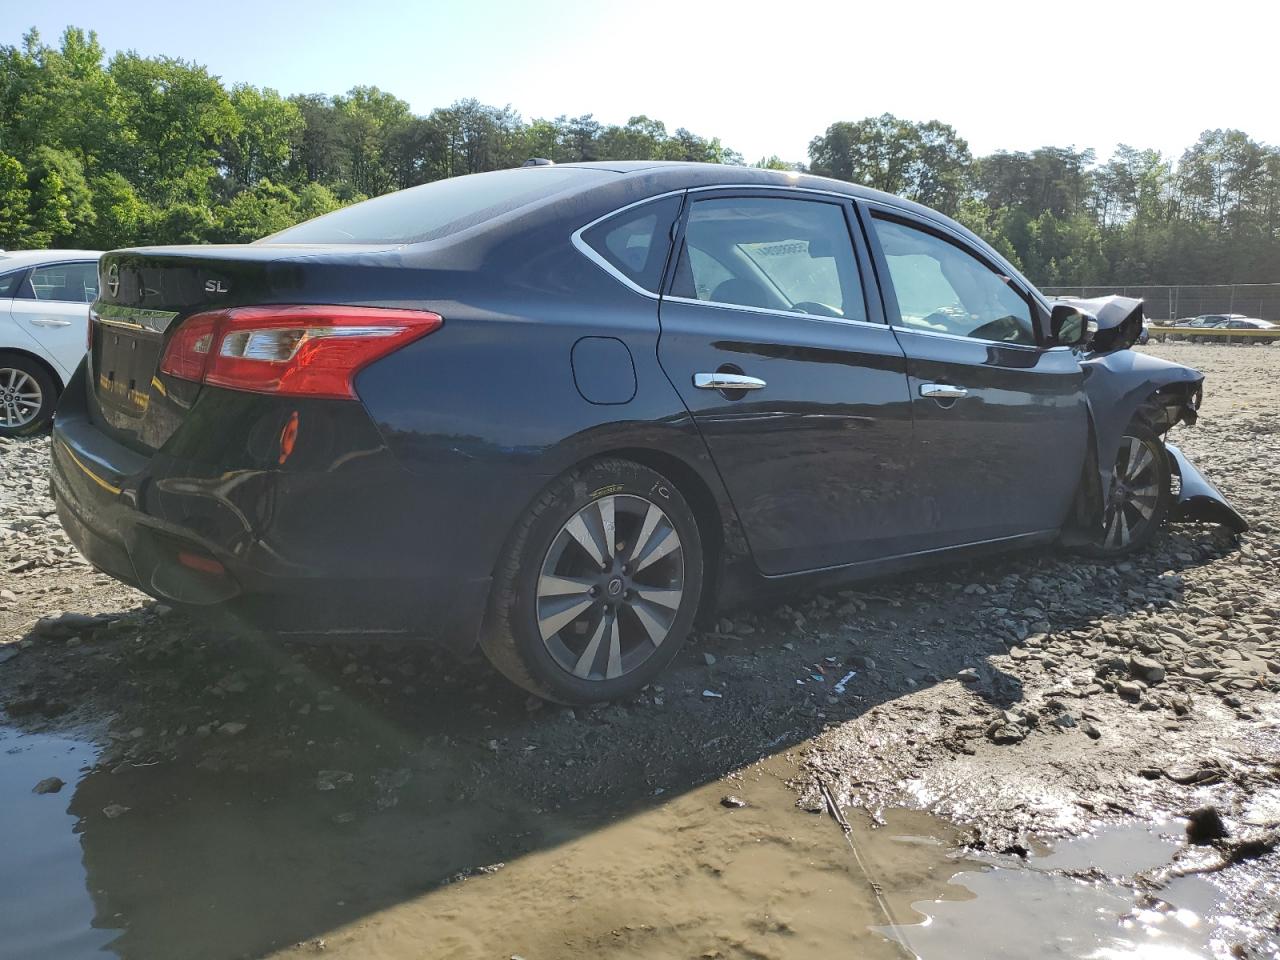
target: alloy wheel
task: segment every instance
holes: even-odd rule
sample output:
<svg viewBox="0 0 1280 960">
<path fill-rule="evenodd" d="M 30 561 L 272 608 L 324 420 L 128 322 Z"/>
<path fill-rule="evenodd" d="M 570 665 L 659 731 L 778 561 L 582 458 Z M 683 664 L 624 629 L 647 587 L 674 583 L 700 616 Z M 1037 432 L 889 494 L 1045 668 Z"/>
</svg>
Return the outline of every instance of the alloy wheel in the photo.
<svg viewBox="0 0 1280 960">
<path fill-rule="evenodd" d="M 41 387 L 34 377 L 25 371 L 17 368 L 6 367 L 0 369 L 0 426 L 11 428 L 18 428 L 26 426 L 35 420 L 39 413 L 43 404 L 43 395 Z"/>
<path fill-rule="evenodd" d="M 536 592 L 537 627 L 544 646 L 558 665 L 572 676 L 589 680 L 612 680 L 636 670 L 661 646 L 670 633 L 683 599 L 685 578 L 683 547 L 678 531 L 660 506 L 639 495 L 618 494 L 597 499 L 577 511 L 554 537 L 541 566 Z"/>
<path fill-rule="evenodd" d="M 1111 486 L 1103 516 L 1104 533 L 1102 546 L 1107 549 L 1123 549 L 1143 533 L 1145 526 L 1153 522 L 1160 495 L 1159 450 L 1154 446 L 1157 441 L 1126 435 L 1122 440 L 1112 472 Z"/>
</svg>

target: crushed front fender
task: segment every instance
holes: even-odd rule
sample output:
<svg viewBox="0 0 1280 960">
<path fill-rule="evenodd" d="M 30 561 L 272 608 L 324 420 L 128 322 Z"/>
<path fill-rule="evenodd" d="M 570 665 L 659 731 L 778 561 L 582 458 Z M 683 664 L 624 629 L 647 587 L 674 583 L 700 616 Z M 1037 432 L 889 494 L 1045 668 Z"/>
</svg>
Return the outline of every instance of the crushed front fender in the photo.
<svg viewBox="0 0 1280 960">
<path fill-rule="evenodd" d="M 1195 413 L 1191 400 L 1201 389 L 1203 375 L 1197 370 L 1144 353 L 1123 349 L 1109 353 L 1087 356 L 1080 364 L 1084 377 L 1084 389 L 1093 426 L 1100 496 L 1099 505 L 1109 491 L 1112 468 L 1126 428 L 1140 410 L 1153 413 L 1168 406 L 1178 410 L 1178 418 L 1194 423 Z M 1163 421 L 1149 424 L 1159 433 L 1164 433 L 1176 422 L 1170 415 L 1153 418 Z"/>
<path fill-rule="evenodd" d="M 1177 501 L 1170 512 L 1170 519 L 1176 521 L 1203 521 L 1221 524 L 1237 534 L 1248 530 L 1248 523 L 1227 501 L 1218 489 L 1209 481 L 1200 472 L 1175 445 L 1166 442 L 1165 446 L 1170 455 L 1173 466 L 1180 478 L 1180 490 Z"/>
</svg>

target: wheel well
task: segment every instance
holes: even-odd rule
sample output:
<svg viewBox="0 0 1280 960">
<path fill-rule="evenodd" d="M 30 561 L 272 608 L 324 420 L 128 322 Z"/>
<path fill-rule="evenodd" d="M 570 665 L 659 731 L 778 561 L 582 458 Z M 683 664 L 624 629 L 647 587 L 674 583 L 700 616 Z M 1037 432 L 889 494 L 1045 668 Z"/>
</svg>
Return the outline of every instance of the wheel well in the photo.
<svg viewBox="0 0 1280 960">
<path fill-rule="evenodd" d="M 634 461 L 661 473 L 674 483 L 688 502 L 696 518 L 703 545 L 704 561 L 704 575 L 697 619 L 700 623 L 715 614 L 724 541 L 723 519 L 714 494 L 698 472 L 681 459 L 668 453 L 646 448 L 620 448 L 599 453 L 591 457 L 617 457 Z"/>
<path fill-rule="evenodd" d="M 0 353 L 0 360 L 7 356 L 21 357 L 35 362 L 48 374 L 55 388 L 55 392 L 59 395 L 65 388 L 61 375 L 56 370 L 47 360 L 37 354 L 18 348 L 1 348 Z"/>
</svg>

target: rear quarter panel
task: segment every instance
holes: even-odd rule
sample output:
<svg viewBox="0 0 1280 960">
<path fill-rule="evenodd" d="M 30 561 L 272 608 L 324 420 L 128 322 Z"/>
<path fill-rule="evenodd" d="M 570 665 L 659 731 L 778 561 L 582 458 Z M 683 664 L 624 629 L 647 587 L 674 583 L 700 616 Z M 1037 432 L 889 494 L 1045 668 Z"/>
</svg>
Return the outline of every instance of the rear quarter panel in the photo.
<svg viewBox="0 0 1280 960">
<path fill-rule="evenodd" d="M 704 446 L 681 401 L 657 363 L 658 301 L 628 289 L 572 247 L 570 236 L 578 226 L 633 199 L 614 196 L 564 216 L 473 243 L 444 259 L 434 282 L 446 295 L 422 304 L 445 317 L 442 329 L 365 369 L 356 380 L 357 391 L 389 448 L 420 485 L 422 503 L 411 520 L 424 536 L 443 538 L 457 547 L 459 565 L 468 570 L 492 569 L 504 542 L 525 508 L 552 479 L 576 463 L 602 453 L 628 449 L 660 451 L 685 463 L 717 497 L 723 494 Z M 634 363 L 635 391 L 629 402 L 589 403 L 575 382 L 573 347 L 580 339 L 593 336 L 613 337 L 625 344 Z"/>
</svg>

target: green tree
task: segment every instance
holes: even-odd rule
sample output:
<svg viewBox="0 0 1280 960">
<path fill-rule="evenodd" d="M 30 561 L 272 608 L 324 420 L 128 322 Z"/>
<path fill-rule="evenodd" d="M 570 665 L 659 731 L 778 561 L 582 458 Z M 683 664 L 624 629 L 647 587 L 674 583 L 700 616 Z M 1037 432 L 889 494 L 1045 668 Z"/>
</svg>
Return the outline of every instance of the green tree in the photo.
<svg viewBox="0 0 1280 960">
<path fill-rule="evenodd" d="M 91 193 L 80 162 L 68 152 L 43 145 L 34 151 L 28 164 L 28 188 L 31 194 L 31 245 L 36 246 L 74 246 L 81 242 L 82 235 L 92 229 L 96 219 Z"/>
<path fill-rule="evenodd" d="M 133 172 L 134 181 L 152 201 L 206 204 L 212 200 L 214 183 L 219 176 L 220 147 L 240 132 L 241 120 L 219 79 L 209 74 L 207 68 L 169 57 L 146 58 L 132 52 L 116 55 L 109 66 L 136 134 L 128 152 L 128 169 Z"/>
<path fill-rule="evenodd" d="M 145 243 L 149 239 L 147 233 L 154 214 L 145 201 L 141 199 L 133 185 L 120 173 L 112 171 L 93 178 L 89 184 L 96 222 L 82 233 L 85 247 L 106 250 Z"/>
<path fill-rule="evenodd" d="M 282 230 L 298 222 L 297 210 L 298 198 L 287 186 L 277 185 L 264 179 L 253 186 L 237 193 L 231 201 L 220 209 L 216 221 L 216 237 L 220 242 L 237 243 L 249 242 Z"/>
<path fill-rule="evenodd" d="M 295 102 L 282 98 L 278 92 L 269 88 L 260 90 L 246 84 L 238 84 L 231 90 L 230 103 L 238 119 L 235 131 L 230 136 L 223 152 L 223 160 L 233 179 L 240 184 L 251 185 L 266 178 L 280 183 L 287 177 L 294 145 L 304 129 L 303 114 Z"/>
<path fill-rule="evenodd" d="M 26 246 L 31 229 L 29 209 L 31 201 L 31 193 L 27 185 L 27 174 L 21 163 L 16 158 L 0 152 L 0 250 Z"/>
<path fill-rule="evenodd" d="M 886 114 L 854 122 L 836 122 L 809 144 L 811 171 L 816 174 L 854 182 L 930 205 L 946 213 L 957 212 L 968 189 L 971 157 L 967 143 L 948 125 L 935 121 L 915 123 Z"/>
</svg>

